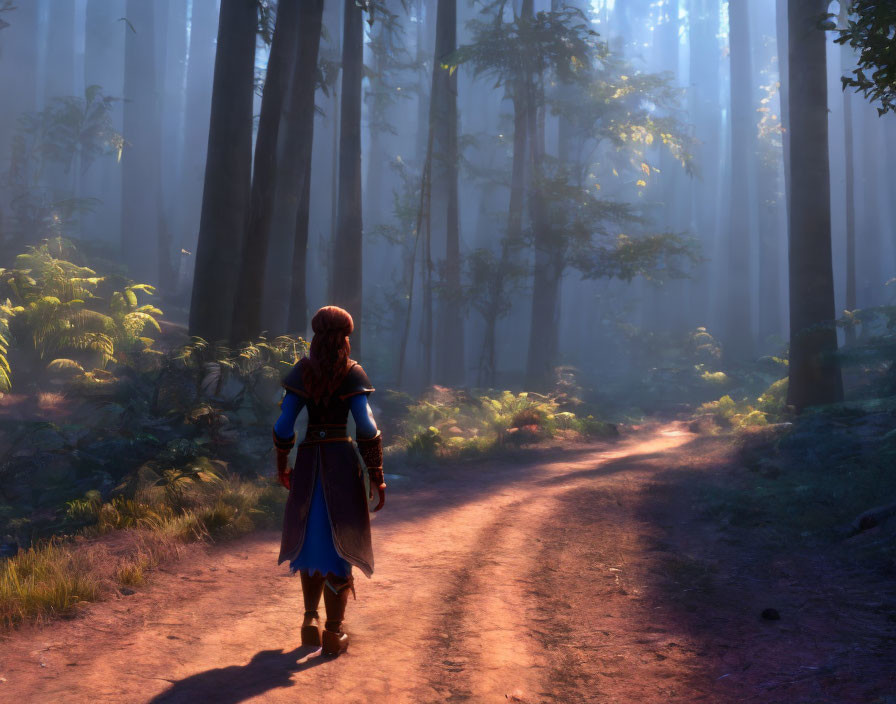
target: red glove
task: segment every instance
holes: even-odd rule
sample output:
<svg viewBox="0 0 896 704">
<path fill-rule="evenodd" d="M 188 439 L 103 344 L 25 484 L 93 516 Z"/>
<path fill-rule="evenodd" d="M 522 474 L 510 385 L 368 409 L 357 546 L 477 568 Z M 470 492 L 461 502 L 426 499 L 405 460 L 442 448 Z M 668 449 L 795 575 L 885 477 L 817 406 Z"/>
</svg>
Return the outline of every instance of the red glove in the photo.
<svg viewBox="0 0 896 704">
<path fill-rule="evenodd" d="M 290 475 L 293 469 L 288 466 L 288 458 L 291 450 L 295 443 L 295 433 L 289 440 L 284 440 L 278 437 L 274 431 L 273 439 L 276 455 L 277 469 L 279 482 L 287 489 L 291 489 L 291 480 Z"/>
</svg>

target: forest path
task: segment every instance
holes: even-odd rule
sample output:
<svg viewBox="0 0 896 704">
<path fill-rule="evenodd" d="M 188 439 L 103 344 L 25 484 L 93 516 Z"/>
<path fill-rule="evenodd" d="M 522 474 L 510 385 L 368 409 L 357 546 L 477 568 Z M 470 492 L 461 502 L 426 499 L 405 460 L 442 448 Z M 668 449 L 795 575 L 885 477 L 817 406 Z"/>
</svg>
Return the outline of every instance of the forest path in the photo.
<svg viewBox="0 0 896 704">
<path fill-rule="evenodd" d="M 0 702 L 215 702 L 421 703 L 426 702 L 671 702 L 798 701 L 791 686 L 819 674 L 797 663 L 817 663 L 818 631 L 781 627 L 758 620 L 754 595 L 763 578 L 748 576 L 749 554 L 720 542 L 712 524 L 700 518 L 667 477 L 678 468 L 691 477 L 716 477 L 727 464 L 730 440 L 694 436 L 677 423 L 644 429 L 613 444 L 536 452 L 524 467 L 505 460 L 433 469 L 430 477 L 392 482 L 385 509 L 373 519 L 376 571 L 371 581 L 356 573 L 357 601 L 349 600 L 345 624 L 352 640 L 348 652 L 333 660 L 297 647 L 302 610 L 300 581 L 276 563 L 279 533 L 257 533 L 232 543 L 191 550 L 190 558 L 157 573 L 134 595 L 89 605 L 78 619 L 23 629 L 0 642 Z"/>
</svg>

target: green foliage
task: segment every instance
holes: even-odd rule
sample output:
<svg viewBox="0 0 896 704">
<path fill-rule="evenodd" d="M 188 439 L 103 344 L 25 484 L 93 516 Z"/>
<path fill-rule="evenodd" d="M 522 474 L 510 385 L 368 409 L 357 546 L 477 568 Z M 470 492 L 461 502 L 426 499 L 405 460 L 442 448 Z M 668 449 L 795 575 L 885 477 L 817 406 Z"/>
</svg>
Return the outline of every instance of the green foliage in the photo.
<svg viewBox="0 0 896 704">
<path fill-rule="evenodd" d="M 151 354 L 152 338 L 142 336 L 148 326 L 160 333 L 158 321 L 163 312 L 152 305 L 139 305 L 137 292 L 152 296 L 154 288 L 144 284 L 129 284 L 121 291 L 113 291 L 108 302 L 96 294 L 104 279 L 92 269 L 69 261 L 78 254 L 70 243 L 58 238 L 29 249 L 16 258 L 16 266 L 11 269 L 0 269 L 0 285 L 8 301 L 0 310 L 0 388 L 10 388 L 9 366 L 6 360 L 11 340 L 20 348 L 27 348 L 51 369 L 84 372 L 85 352 L 100 370 L 110 361 L 122 362 L 135 356 Z M 81 354 L 82 360 L 59 358 L 60 354 Z"/>
<path fill-rule="evenodd" d="M 468 23 L 473 42 L 460 48 L 444 62 L 450 67 L 470 63 L 476 74 L 494 78 L 496 86 L 511 85 L 522 77 L 551 69 L 564 81 L 570 81 L 581 68 L 590 62 L 590 56 L 596 45 L 596 33 L 589 28 L 586 16 L 582 11 L 568 6 L 549 11 L 537 12 L 533 16 L 515 15 L 509 23 L 503 20 L 504 4 L 493 3 L 484 8 L 484 14 L 494 11 L 493 15 L 484 20 L 474 20 Z"/>
<path fill-rule="evenodd" d="M 758 410 L 770 417 L 778 418 L 784 415 L 786 411 L 786 402 L 789 378 L 785 377 L 775 382 L 764 392 L 758 398 Z"/>
<path fill-rule="evenodd" d="M 268 417 L 273 396 L 280 390 L 279 380 L 310 349 L 308 344 L 302 337 L 280 336 L 270 340 L 264 337 L 235 349 L 211 344 L 199 337 L 192 338 L 191 342 L 173 351 L 165 360 L 163 373 L 175 380 L 180 371 L 186 371 L 192 378 L 193 397 L 191 403 L 179 403 L 178 412 L 185 411 L 188 422 L 201 424 L 211 431 L 216 442 L 226 439 L 219 433 L 228 422 L 217 406 L 223 401 L 231 407 L 247 406 L 257 420 Z M 206 396 L 211 402 L 202 402 Z M 233 390 L 228 397 L 228 388 Z"/>
<path fill-rule="evenodd" d="M 410 439 L 407 446 L 407 451 L 409 458 L 417 460 L 424 460 L 433 458 L 444 445 L 444 440 L 439 429 L 433 425 L 414 434 Z"/>
<path fill-rule="evenodd" d="M 881 103 L 878 111 L 880 115 L 896 110 L 896 50 L 894 46 L 894 28 L 896 24 L 896 3 L 877 0 L 849 0 L 847 25 L 837 30 L 839 35 L 834 41 L 859 50 L 858 63 L 851 76 L 842 76 L 843 90 L 851 87 L 862 93 L 868 101 Z M 824 28 L 836 29 L 832 22 Z"/>
<path fill-rule="evenodd" d="M 460 48 L 449 61 L 450 65 L 471 64 L 476 74 L 494 77 L 497 85 L 504 85 L 514 101 L 530 106 L 544 100 L 554 113 L 563 116 L 584 142 L 576 146 L 580 154 L 593 154 L 591 165 L 579 156 L 572 165 L 542 155 L 534 165 L 532 208 L 545 210 L 542 218 L 533 216 L 533 228 L 540 227 L 538 237 L 549 246 L 563 269 L 571 265 L 588 278 L 617 278 L 628 280 L 640 275 L 662 278 L 681 278 L 698 258 L 695 242 L 675 233 L 650 234 L 640 231 L 649 223 L 642 206 L 626 202 L 625 192 L 617 188 L 608 196 L 599 195 L 610 190 L 603 179 L 634 185 L 640 198 L 655 170 L 646 161 L 645 151 L 661 145 L 691 173 L 693 169 L 693 136 L 674 115 L 681 92 L 672 87 L 669 77 L 639 73 L 597 40 L 583 11 L 568 6 L 504 21 L 504 3 L 486 5 L 487 19 L 471 22 L 472 42 Z M 490 309 L 500 308 L 502 295 L 494 290 L 504 280 L 499 271 L 496 285 L 476 291 L 478 300 L 490 301 Z"/>
<path fill-rule="evenodd" d="M 9 322 L 14 313 L 13 307 L 8 298 L 4 303 L 0 303 L 0 393 L 7 393 L 12 389 L 11 370 L 8 359 L 8 355 L 10 347 L 10 335 Z"/>
<path fill-rule="evenodd" d="M 469 393 L 436 386 L 433 392 L 421 400 L 407 404 L 405 416 L 396 422 L 399 434 L 398 445 L 406 450 L 410 459 L 417 460 L 488 453 L 505 444 L 531 442 L 563 433 L 596 437 L 614 436 L 616 428 L 591 416 L 582 417 L 571 411 L 560 409 L 565 397 L 559 394 L 544 395 L 526 392 L 516 393 L 510 391 Z"/>
<path fill-rule="evenodd" d="M 787 416 L 786 401 L 788 378 L 783 378 L 773 383 L 756 399 L 743 398 L 735 402 L 730 395 L 724 395 L 718 400 L 702 404 L 698 409 L 698 414 L 708 415 L 714 418 L 719 426 L 739 430 L 765 426 L 772 422 L 778 422 Z"/>
</svg>

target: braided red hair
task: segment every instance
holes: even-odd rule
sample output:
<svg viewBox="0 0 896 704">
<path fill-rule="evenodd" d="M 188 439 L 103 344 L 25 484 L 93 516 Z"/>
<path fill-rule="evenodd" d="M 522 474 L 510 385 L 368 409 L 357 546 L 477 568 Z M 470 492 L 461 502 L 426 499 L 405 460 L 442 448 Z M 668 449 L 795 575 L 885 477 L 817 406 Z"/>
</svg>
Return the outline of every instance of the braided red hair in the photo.
<svg viewBox="0 0 896 704">
<path fill-rule="evenodd" d="M 353 319 L 347 311 L 337 306 L 325 306 L 317 311 L 312 320 L 313 335 L 310 348 L 309 356 L 303 360 L 302 378 L 305 391 L 318 403 L 323 397 L 332 395 L 339 387 L 351 367 L 349 335 L 353 332 Z"/>
</svg>

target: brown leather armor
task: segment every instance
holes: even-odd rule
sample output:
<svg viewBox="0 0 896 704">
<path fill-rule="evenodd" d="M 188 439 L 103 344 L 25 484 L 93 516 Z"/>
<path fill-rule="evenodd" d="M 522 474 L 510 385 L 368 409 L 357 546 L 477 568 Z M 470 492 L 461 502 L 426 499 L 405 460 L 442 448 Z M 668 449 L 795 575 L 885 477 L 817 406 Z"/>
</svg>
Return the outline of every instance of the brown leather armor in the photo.
<svg viewBox="0 0 896 704">
<path fill-rule="evenodd" d="M 365 465 L 372 485 L 384 488 L 385 486 L 383 472 L 383 459 L 382 436 L 381 432 L 377 430 L 377 434 L 371 438 L 358 438 L 357 442 L 360 454 Z"/>
</svg>

